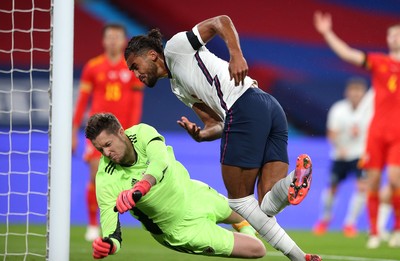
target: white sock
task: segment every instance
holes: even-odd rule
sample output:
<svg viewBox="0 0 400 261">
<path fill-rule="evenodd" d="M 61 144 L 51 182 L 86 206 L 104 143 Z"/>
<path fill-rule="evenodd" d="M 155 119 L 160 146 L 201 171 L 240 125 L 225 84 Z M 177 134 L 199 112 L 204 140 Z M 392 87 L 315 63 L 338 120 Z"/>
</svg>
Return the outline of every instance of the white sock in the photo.
<svg viewBox="0 0 400 261">
<path fill-rule="evenodd" d="M 358 191 L 353 194 L 349 204 L 344 224 L 347 225 L 355 225 L 355 224 L 360 213 L 363 209 L 365 205 L 366 198 L 366 194 Z"/>
<path fill-rule="evenodd" d="M 304 260 L 304 252 L 300 250 L 296 244 L 287 234 L 280 226 L 276 221 L 276 217 L 270 217 L 263 212 L 260 208 L 257 201 L 254 196 L 255 195 L 251 195 L 246 197 L 237 199 L 229 199 L 229 204 L 232 209 L 238 213 L 244 218 L 256 229 L 260 236 L 268 242 L 271 246 L 280 251 L 285 255 L 289 257 L 294 253 L 298 256 L 294 257 L 290 257 L 291 260 L 296 260 L 297 257 L 299 261 L 300 260 Z"/>
<path fill-rule="evenodd" d="M 392 211 L 392 205 L 387 203 L 382 202 L 379 204 L 378 215 L 378 220 L 377 224 L 379 233 L 386 232 L 387 232 L 386 228 L 390 215 Z"/>
<path fill-rule="evenodd" d="M 260 208 L 265 213 L 269 216 L 274 216 L 282 211 L 285 207 L 289 205 L 288 197 L 288 193 L 289 187 L 293 179 L 294 171 L 293 171 L 282 179 L 275 183 L 271 190 L 267 192 L 262 201 Z"/>
<path fill-rule="evenodd" d="M 334 201 L 334 197 L 332 192 L 330 189 L 326 189 L 323 193 L 322 198 L 322 215 L 321 219 L 324 221 L 330 221 L 332 217 L 332 209 Z"/>
</svg>

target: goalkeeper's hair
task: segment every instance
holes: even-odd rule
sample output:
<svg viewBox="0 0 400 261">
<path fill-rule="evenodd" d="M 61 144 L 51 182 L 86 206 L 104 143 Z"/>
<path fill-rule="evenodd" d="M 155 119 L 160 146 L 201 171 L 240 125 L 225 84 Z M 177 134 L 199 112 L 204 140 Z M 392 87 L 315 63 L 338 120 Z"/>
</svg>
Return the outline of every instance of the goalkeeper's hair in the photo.
<svg viewBox="0 0 400 261">
<path fill-rule="evenodd" d="M 147 34 L 148 35 L 140 35 L 132 37 L 127 46 L 125 50 L 124 56 L 126 61 L 132 53 L 135 55 L 140 55 L 150 50 L 155 50 L 158 54 L 163 54 L 162 34 L 158 28 L 150 30 Z"/>
<path fill-rule="evenodd" d="M 121 127 L 121 125 L 117 118 L 111 113 L 98 113 L 93 115 L 89 118 L 89 119 L 87 124 L 85 128 L 85 137 L 90 140 L 92 140 L 96 139 L 99 134 L 104 130 L 105 130 L 110 134 L 117 134 Z"/>
</svg>

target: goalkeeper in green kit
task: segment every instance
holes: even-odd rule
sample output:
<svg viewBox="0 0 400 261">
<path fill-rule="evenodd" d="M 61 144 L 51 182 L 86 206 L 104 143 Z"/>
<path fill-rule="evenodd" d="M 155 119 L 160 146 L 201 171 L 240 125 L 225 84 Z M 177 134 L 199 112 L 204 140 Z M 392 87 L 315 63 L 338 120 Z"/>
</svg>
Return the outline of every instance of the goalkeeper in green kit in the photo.
<svg viewBox="0 0 400 261">
<path fill-rule="evenodd" d="M 85 129 L 85 135 L 102 154 L 96 178 L 96 193 L 100 211 L 100 220 L 103 237 L 97 238 L 93 243 L 93 258 L 99 259 L 118 252 L 121 248 L 122 236 L 119 219 L 119 215 L 129 211 L 159 243 L 171 249 L 184 253 L 241 258 L 259 258 L 264 256 L 266 252 L 264 244 L 256 237 L 246 234 L 245 230 L 253 229 L 245 224 L 242 233 L 233 232 L 221 227 L 216 223 L 224 223 L 233 224 L 237 223 L 248 224 L 241 216 L 231 210 L 225 197 L 204 183 L 191 179 L 185 167 L 175 159 L 172 147 L 166 145 L 164 138 L 152 127 L 143 123 L 124 130 L 115 116 L 109 113 L 100 113 L 91 116 Z"/>
</svg>

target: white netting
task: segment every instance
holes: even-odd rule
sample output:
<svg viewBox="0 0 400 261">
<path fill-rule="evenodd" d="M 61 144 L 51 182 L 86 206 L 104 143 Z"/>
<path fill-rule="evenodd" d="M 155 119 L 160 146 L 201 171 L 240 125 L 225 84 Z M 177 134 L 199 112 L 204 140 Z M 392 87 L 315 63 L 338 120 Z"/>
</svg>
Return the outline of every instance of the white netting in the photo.
<svg viewBox="0 0 400 261">
<path fill-rule="evenodd" d="M 0 0 L 0 7 L 0 174 L 0 256 L 4 260 L 28 260 L 41 258 L 45 259 L 47 254 L 47 217 L 48 205 L 49 133 L 49 115 L 50 103 L 49 99 L 50 51 L 52 0 Z"/>
</svg>

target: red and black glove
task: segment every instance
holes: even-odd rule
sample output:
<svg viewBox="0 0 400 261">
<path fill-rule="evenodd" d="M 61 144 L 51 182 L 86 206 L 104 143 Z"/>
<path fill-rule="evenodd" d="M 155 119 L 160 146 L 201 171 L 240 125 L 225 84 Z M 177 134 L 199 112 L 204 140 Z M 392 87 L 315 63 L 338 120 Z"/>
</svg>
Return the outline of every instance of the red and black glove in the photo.
<svg viewBox="0 0 400 261">
<path fill-rule="evenodd" d="M 151 187 L 151 184 L 146 180 L 140 180 L 140 181 L 136 183 L 132 189 L 122 191 L 119 195 L 116 202 L 116 210 L 121 214 L 133 208 L 136 204 L 134 197 L 139 199 L 135 200 L 137 201 L 143 196 L 147 194 Z M 139 195 L 137 194 L 140 193 Z"/>
<path fill-rule="evenodd" d="M 114 254 L 116 250 L 116 246 L 113 243 L 111 239 L 107 237 L 105 238 L 98 237 L 95 241 L 94 239 L 92 246 L 93 250 L 93 258 L 96 259 L 101 259 L 111 254 Z"/>
</svg>

